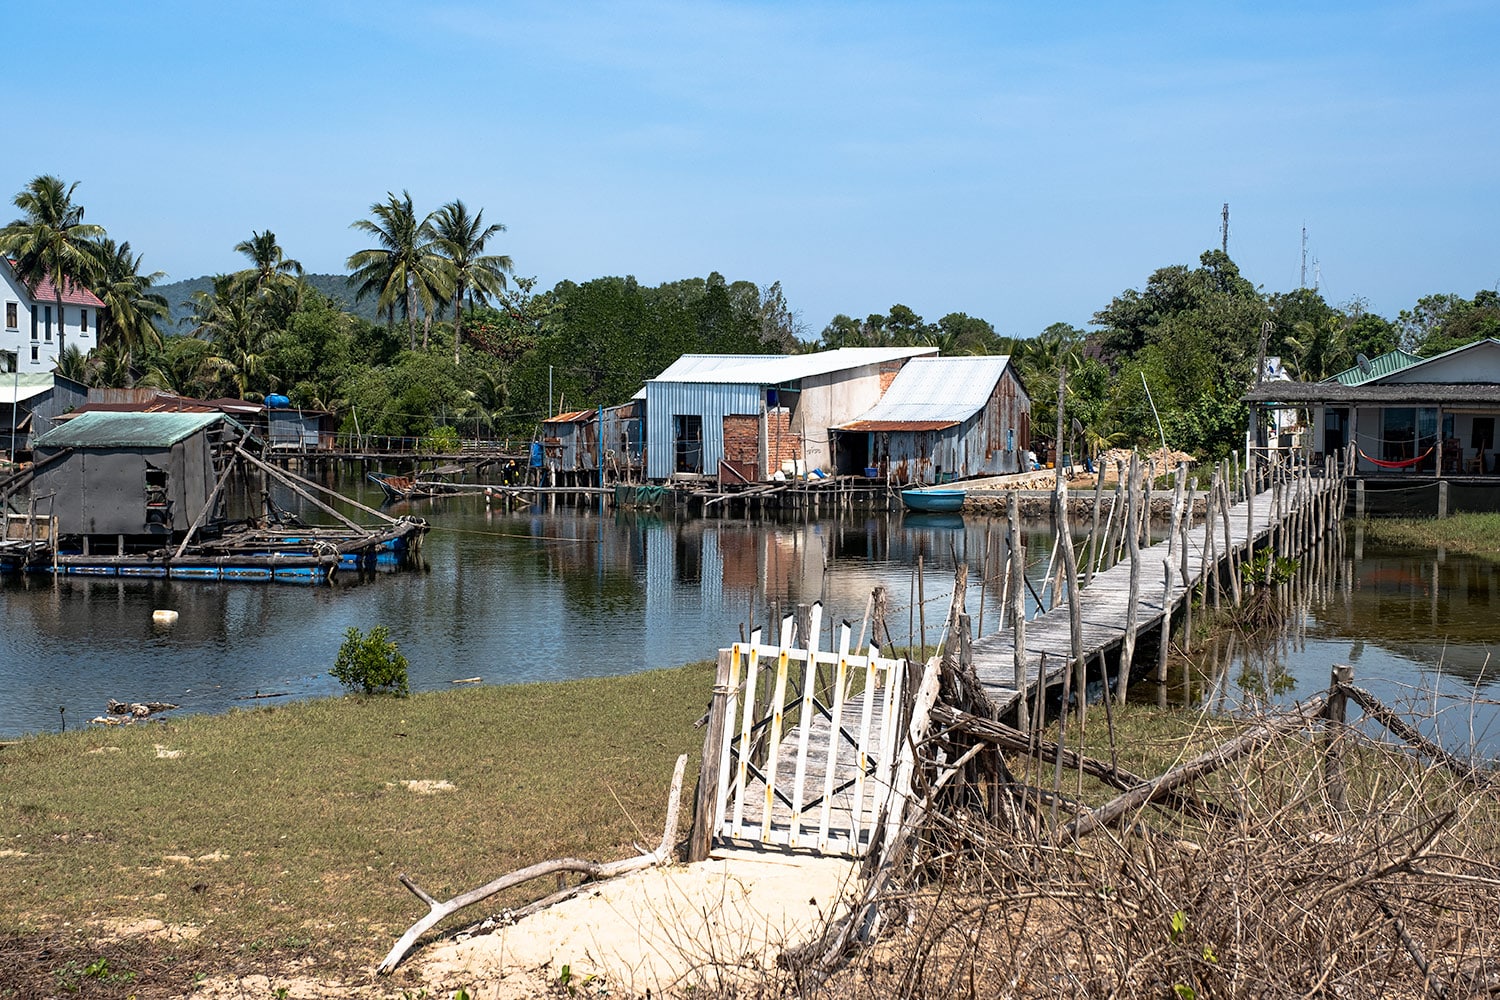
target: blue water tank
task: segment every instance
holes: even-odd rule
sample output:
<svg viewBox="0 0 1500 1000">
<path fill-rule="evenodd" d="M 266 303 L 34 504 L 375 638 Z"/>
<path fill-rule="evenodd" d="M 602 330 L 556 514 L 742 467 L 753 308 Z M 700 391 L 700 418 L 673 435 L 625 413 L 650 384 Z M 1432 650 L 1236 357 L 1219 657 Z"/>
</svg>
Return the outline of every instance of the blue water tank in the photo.
<svg viewBox="0 0 1500 1000">
<path fill-rule="evenodd" d="M 273 394 L 265 396 L 265 403 L 268 408 L 285 408 L 290 405 L 290 401 L 287 396 L 279 394 Z"/>
</svg>

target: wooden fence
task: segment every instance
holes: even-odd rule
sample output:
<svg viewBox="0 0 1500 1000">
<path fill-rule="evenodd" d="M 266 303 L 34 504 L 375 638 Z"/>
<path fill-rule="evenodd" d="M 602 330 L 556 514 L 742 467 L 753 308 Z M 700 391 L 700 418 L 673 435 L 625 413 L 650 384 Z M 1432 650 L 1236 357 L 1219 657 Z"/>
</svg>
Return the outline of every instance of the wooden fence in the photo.
<svg viewBox="0 0 1500 1000">
<path fill-rule="evenodd" d="M 835 652 L 818 649 L 823 605 L 814 604 L 804 642 L 798 645 L 793 615 L 783 619 L 777 644 L 765 644 L 758 629 L 747 642 L 721 650 L 703 757 L 691 856 L 701 860 L 716 843 L 744 843 L 862 856 L 867 850 L 899 784 L 900 725 L 906 714 L 907 660 L 882 657 L 873 645 L 863 654 L 851 651 L 851 626 L 843 624 Z"/>
</svg>

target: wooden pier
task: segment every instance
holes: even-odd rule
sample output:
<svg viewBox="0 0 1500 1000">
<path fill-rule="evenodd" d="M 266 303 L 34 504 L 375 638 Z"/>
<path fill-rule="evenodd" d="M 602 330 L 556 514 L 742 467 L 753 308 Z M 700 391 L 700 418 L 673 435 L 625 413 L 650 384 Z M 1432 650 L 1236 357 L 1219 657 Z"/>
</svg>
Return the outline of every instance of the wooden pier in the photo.
<svg viewBox="0 0 1500 1000">
<path fill-rule="evenodd" d="M 1320 471 L 1303 464 L 1271 467 L 1237 476 L 1226 469 L 1216 474 L 1200 519 L 1193 517 L 1193 498 L 1185 496 L 1180 483 L 1175 493 L 1167 539 L 1139 548 L 1139 535 L 1128 545 L 1093 532 L 1084 556 L 1090 560 L 1113 544 L 1129 554 L 1097 572 L 1089 573 L 1084 585 L 1076 568 L 1070 589 L 1076 592 L 1076 605 L 1064 598 L 1032 619 L 983 637 L 973 643 L 973 668 L 998 715 L 1011 711 L 1024 696 L 1031 701 L 1038 686 L 1058 684 L 1071 666 L 1096 663 L 1102 657 L 1122 657 L 1118 671 L 1126 676 L 1140 664 L 1132 663 L 1136 636 L 1164 632 L 1164 616 L 1181 614 L 1191 594 L 1208 586 L 1221 588 L 1226 601 L 1239 601 L 1239 568 L 1259 548 L 1269 546 L 1277 557 L 1294 556 L 1340 521 L 1344 504 L 1345 480 L 1331 461 Z M 1126 490 L 1124 520 L 1138 524 L 1144 503 L 1136 501 L 1144 491 L 1133 480 Z M 1227 485 L 1236 478 L 1238 490 Z"/>
<path fill-rule="evenodd" d="M 1238 604 L 1249 587 L 1244 566 L 1270 580 L 1279 559 L 1298 555 L 1338 525 L 1346 502 L 1343 463 L 1330 459 L 1320 470 L 1303 463 L 1216 469 L 1202 498 L 1187 487 L 1186 467 L 1177 468 L 1165 540 L 1142 546 L 1140 537 L 1150 531 L 1151 485 L 1133 461 L 1101 524 L 1102 482 L 1096 488 L 1083 571 L 1073 548 L 1065 489 L 1056 496 L 1057 545 L 1046 571 L 1054 597 L 1051 606 L 1027 619 L 1018 498 L 1011 497 L 1009 551 L 1002 559 L 1009 619 L 997 632 L 971 642 L 965 604 L 967 569 L 960 566 L 941 651 L 922 666 L 883 658 L 873 644 L 863 653 L 845 622 L 835 652 L 818 649 L 822 606 L 813 604 L 805 631 L 785 617 L 777 643 L 763 643 L 758 629 L 747 642 L 721 650 L 707 729 L 690 856 L 698 860 L 719 849 L 802 849 L 862 856 L 879 848 L 875 831 L 900 827 L 899 804 L 909 798 L 914 756 L 939 695 L 993 718 L 1016 714 L 1023 730 L 1031 727 L 1029 705 L 1055 684 L 1082 686 L 1090 665 L 1114 656 L 1116 665 L 1108 696 L 1122 698 L 1132 670 L 1136 640 L 1142 632 L 1158 633 L 1157 677 L 1164 677 L 1167 643 L 1175 613 L 1189 613 L 1196 593 L 1217 604 Z"/>
</svg>

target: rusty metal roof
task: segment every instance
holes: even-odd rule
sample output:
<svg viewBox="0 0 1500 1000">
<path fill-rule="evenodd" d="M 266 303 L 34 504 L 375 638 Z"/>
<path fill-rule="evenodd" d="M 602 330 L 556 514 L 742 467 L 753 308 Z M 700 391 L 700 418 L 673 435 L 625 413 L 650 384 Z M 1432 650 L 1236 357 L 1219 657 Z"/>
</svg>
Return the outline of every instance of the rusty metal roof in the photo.
<svg viewBox="0 0 1500 1000">
<path fill-rule="evenodd" d="M 838 429 L 844 431 L 867 432 L 914 432 L 942 430 L 955 425 L 959 421 L 887 420 L 857 420 L 841 425 Z"/>
<path fill-rule="evenodd" d="M 938 430 L 961 423 L 983 409 L 1009 364 L 1009 356 L 963 356 L 959 357 L 917 357 L 908 361 L 877 404 L 854 421 L 840 425 L 839 430 Z"/>
<path fill-rule="evenodd" d="M 597 411 L 592 409 L 561 413 L 545 419 L 541 423 L 570 423 L 583 422 L 595 416 Z"/>
</svg>

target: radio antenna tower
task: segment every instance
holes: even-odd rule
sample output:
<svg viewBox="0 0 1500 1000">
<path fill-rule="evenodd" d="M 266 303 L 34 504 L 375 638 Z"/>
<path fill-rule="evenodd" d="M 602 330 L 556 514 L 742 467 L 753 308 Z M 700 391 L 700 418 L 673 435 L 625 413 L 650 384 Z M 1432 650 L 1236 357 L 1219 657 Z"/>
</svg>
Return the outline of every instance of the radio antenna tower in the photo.
<svg viewBox="0 0 1500 1000">
<path fill-rule="evenodd" d="M 1304 222 L 1301 231 L 1301 266 L 1299 284 L 1299 288 L 1306 289 L 1307 257 L 1307 230 Z"/>
<path fill-rule="evenodd" d="M 1221 243 L 1222 250 L 1227 256 L 1227 246 L 1229 231 L 1229 205 L 1226 201 L 1222 208 Z"/>
</svg>

